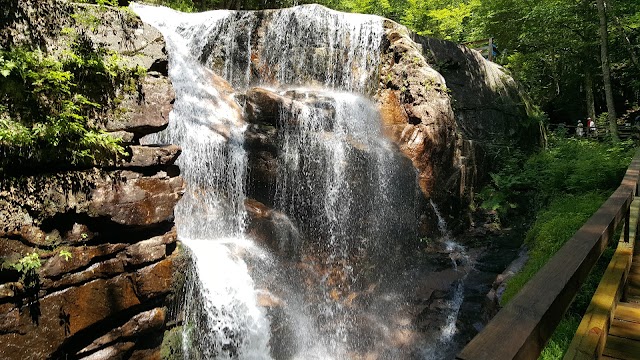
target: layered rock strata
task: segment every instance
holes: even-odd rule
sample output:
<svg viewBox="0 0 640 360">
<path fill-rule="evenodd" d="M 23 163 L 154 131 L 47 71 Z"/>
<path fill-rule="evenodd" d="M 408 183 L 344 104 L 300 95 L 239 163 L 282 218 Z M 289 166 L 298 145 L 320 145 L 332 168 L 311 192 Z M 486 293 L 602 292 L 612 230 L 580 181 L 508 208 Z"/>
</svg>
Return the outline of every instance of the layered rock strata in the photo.
<svg viewBox="0 0 640 360">
<path fill-rule="evenodd" d="M 1 39 L 6 46 L 37 45 L 51 53 L 65 50 L 59 35 L 60 27 L 71 25 L 83 30 L 93 44 L 118 54 L 130 66 L 141 66 L 147 73 L 139 80 L 135 91 L 121 94 L 119 107 L 105 117 L 95 118 L 96 125 L 122 140 L 129 156 L 98 164 L 94 168 L 72 169 L 51 173 L 30 170 L 27 177 L 15 170 L 0 181 L 0 359 L 158 359 L 168 316 L 167 304 L 173 295 L 175 268 L 180 256 L 172 210 L 184 192 L 184 183 L 174 162 L 182 150 L 174 145 L 142 146 L 139 138 L 166 128 L 174 96 L 167 74 L 167 60 L 162 35 L 129 13 L 104 7 L 76 5 L 48 1 L 37 4 L 13 1 L 9 8 L 15 16 L 2 31 Z M 81 17 L 96 19 L 98 23 L 81 23 Z M 45 19 L 58 27 L 43 29 Z"/>
</svg>

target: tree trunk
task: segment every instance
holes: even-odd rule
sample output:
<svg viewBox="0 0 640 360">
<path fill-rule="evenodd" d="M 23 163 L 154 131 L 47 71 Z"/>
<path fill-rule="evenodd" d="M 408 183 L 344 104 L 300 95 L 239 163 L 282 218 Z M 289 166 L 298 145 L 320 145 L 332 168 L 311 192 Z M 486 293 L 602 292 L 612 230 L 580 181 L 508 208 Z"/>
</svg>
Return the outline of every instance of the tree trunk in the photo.
<svg viewBox="0 0 640 360">
<path fill-rule="evenodd" d="M 595 121 L 595 104 L 593 88 L 593 80 L 591 72 L 587 66 L 585 73 L 585 79 L 584 77 L 585 82 L 584 87 L 585 85 L 586 102 L 587 116 Z"/>
<path fill-rule="evenodd" d="M 611 82 L 609 58 L 608 55 L 608 37 L 606 13 L 604 0 L 596 0 L 597 4 L 600 23 L 599 31 L 600 35 L 601 59 L 601 64 L 603 76 L 605 94 L 607 106 L 610 132 L 612 141 L 617 142 L 619 139 L 617 128 L 617 118 L 615 110 L 615 106 Z"/>
</svg>

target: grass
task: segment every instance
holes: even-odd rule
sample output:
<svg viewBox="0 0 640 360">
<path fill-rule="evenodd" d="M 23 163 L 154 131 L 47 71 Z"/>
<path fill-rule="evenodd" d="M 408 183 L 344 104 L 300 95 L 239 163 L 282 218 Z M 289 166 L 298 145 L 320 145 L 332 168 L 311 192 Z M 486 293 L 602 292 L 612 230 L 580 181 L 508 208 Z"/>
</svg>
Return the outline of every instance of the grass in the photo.
<svg viewBox="0 0 640 360">
<path fill-rule="evenodd" d="M 529 260 L 521 271 L 510 280 L 502 298 L 502 304 L 506 304 L 524 285 L 571 237 L 600 206 L 607 198 L 608 194 L 596 192 L 591 192 L 581 195 L 567 195 L 557 198 L 544 210 L 539 213 L 534 224 L 527 233 L 525 243 L 529 250 Z"/>
</svg>

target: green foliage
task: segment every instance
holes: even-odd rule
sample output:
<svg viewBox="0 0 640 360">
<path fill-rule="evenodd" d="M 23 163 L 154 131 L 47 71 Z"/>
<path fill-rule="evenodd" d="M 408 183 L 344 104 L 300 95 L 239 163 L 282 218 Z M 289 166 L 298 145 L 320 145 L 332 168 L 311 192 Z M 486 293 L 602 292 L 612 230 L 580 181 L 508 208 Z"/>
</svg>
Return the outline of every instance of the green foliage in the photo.
<svg viewBox="0 0 640 360">
<path fill-rule="evenodd" d="M 459 42 L 467 40 L 475 40 L 468 31 L 468 24 L 471 19 L 473 13 L 480 4 L 480 0 L 459 1 L 461 0 L 443 0 L 426 2 L 418 0 L 409 0 L 401 18 L 402 22 L 421 35 L 427 35 Z"/>
<path fill-rule="evenodd" d="M 108 6 L 117 7 L 119 6 L 118 1 L 119 0 L 75 0 L 75 2 L 96 4 L 102 6 Z"/>
<path fill-rule="evenodd" d="M 166 331 L 165 331 L 162 342 L 160 350 L 160 355 L 161 359 L 166 360 L 174 360 L 183 359 L 183 341 L 182 326 L 178 326 Z"/>
<path fill-rule="evenodd" d="M 135 84 L 144 73 L 144 69 L 125 67 L 117 55 L 100 48 L 96 49 L 89 39 L 83 34 L 76 34 L 69 48 L 56 57 L 48 56 L 37 50 L 33 51 L 20 48 L 0 51 L 0 148 L 7 157 L 0 164 L 0 171 L 9 162 L 15 165 L 22 163 L 56 163 L 89 164 L 98 161 L 106 161 L 126 154 L 118 140 L 91 126 L 92 119 L 116 107 L 120 90 L 136 90 Z"/>
<path fill-rule="evenodd" d="M 572 340 L 581 320 L 581 316 L 572 315 L 570 316 L 566 316 L 561 320 L 549 341 L 538 358 L 541 360 L 555 360 L 562 359 Z"/>
<path fill-rule="evenodd" d="M 601 205 L 607 197 L 605 193 L 589 192 L 581 195 L 560 195 L 547 207 L 538 214 L 535 222 L 526 235 L 525 243 L 529 250 L 529 259 L 522 270 L 509 281 L 502 298 L 502 303 L 507 303 L 542 266 L 546 263 Z"/>
<path fill-rule="evenodd" d="M 192 0 L 153 0 L 149 3 L 154 3 L 160 5 L 166 6 L 183 12 L 193 12 L 199 10 L 205 10 L 203 9 L 197 9 L 195 5 Z"/>
<path fill-rule="evenodd" d="M 69 261 L 72 257 L 72 255 L 68 250 L 64 250 L 64 249 L 59 251 L 59 256 L 65 259 L 65 261 Z"/>
<path fill-rule="evenodd" d="M 632 157 L 633 145 L 630 141 L 613 145 L 584 139 L 566 138 L 552 133 L 549 138 L 549 148 L 527 158 L 521 151 L 511 151 L 501 170 L 491 175 L 491 183 L 480 192 L 478 197 L 482 208 L 496 211 L 500 217 L 507 220 L 510 215 L 521 214 L 518 208 L 533 214 L 559 196 L 584 194 L 588 192 L 612 191 L 617 187 Z"/>
<path fill-rule="evenodd" d="M 96 0 L 96 3 L 101 6 L 114 6 L 114 7 L 118 6 L 118 0 Z"/>
<path fill-rule="evenodd" d="M 11 267 L 24 275 L 35 271 L 41 267 L 41 263 L 40 259 L 39 254 L 34 252 L 25 256 L 19 260 L 14 264 Z"/>
<path fill-rule="evenodd" d="M 40 256 L 37 252 L 34 252 L 26 255 L 14 263 L 9 265 L 9 267 L 19 272 L 20 274 L 20 282 L 22 282 L 26 288 L 37 288 L 39 281 L 38 269 L 42 266 Z"/>
<path fill-rule="evenodd" d="M 522 271 L 510 280 L 503 296 L 503 302 L 508 302 L 520 289 L 581 226 L 600 206 L 612 191 L 618 187 L 632 156 L 633 144 L 628 142 L 614 144 L 602 143 L 583 139 L 565 138 L 551 133 L 548 148 L 528 157 L 518 151 L 512 151 L 501 170 L 491 175 L 491 183 L 479 193 L 478 199 L 482 208 L 496 212 L 500 222 L 524 216 L 533 224 L 526 235 L 525 242 L 529 249 L 530 258 Z"/>
</svg>

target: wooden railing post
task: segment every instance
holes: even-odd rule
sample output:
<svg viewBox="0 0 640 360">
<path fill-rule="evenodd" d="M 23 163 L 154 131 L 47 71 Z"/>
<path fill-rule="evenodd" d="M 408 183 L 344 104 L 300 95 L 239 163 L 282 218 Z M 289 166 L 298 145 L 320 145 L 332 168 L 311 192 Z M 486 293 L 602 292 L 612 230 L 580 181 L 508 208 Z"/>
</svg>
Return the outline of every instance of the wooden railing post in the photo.
<svg viewBox="0 0 640 360">
<path fill-rule="evenodd" d="M 493 61 L 493 38 L 491 37 L 489 38 L 488 51 L 488 59 L 489 61 Z"/>
</svg>

